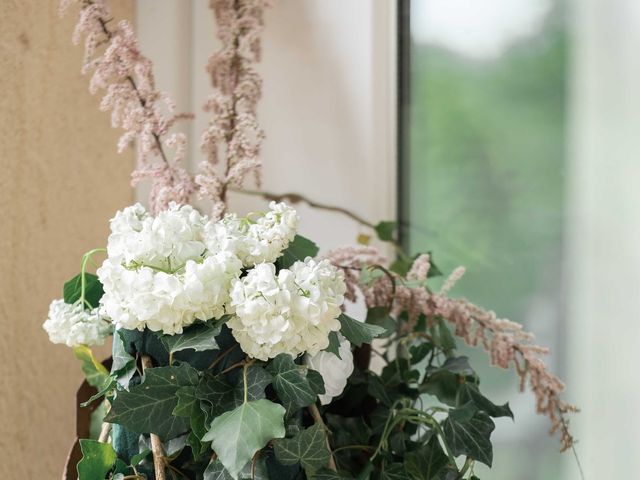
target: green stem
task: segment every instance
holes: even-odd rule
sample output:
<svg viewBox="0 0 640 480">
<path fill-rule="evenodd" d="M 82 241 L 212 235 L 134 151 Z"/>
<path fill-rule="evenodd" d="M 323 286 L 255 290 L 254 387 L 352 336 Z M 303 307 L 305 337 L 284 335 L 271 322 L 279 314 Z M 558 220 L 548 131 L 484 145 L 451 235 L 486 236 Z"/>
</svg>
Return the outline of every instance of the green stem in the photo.
<svg viewBox="0 0 640 480">
<path fill-rule="evenodd" d="M 81 265 L 81 292 L 80 301 L 84 308 L 85 303 L 90 309 L 95 307 L 85 299 L 86 287 L 86 270 L 88 261 L 93 254 L 101 252 L 107 252 L 106 248 L 95 248 L 84 254 Z"/>
<path fill-rule="evenodd" d="M 460 478 L 464 477 L 464 476 L 467 472 L 472 466 L 474 462 L 471 458 L 467 457 L 462 469 L 461 471 L 460 469 Z"/>
<path fill-rule="evenodd" d="M 373 449 L 373 447 L 369 445 L 345 445 L 347 446 L 338 447 L 333 449 L 333 453 L 334 453 L 345 450 L 369 450 Z"/>
</svg>

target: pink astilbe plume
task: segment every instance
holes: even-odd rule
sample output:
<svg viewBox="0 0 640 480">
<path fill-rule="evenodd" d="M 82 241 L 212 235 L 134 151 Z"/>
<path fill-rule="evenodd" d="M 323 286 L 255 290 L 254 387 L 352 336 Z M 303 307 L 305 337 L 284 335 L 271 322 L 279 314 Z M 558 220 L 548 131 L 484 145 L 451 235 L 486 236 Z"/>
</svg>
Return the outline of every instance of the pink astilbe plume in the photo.
<svg viewBox="0 0 640 480">
<path fill-rule="evenodd" d="M 106 0 L 62 0 L 59 11 L 64 14 L 72 4 L 79 4 L 80 10 L 72 41 L 77 44 L 84 37 L 85 54 L 82 73 L 93 71 L 90 83 L 90 93 L 105 92 L 99 108 L 111 112 L 112 127 L 122 128 L 124 132 L 118 143 L 118 150 L 122 151 L 133 143 L 138 147 L 138 166 L 131 176 L 134 184 L 143 179 L 150 179 L 152 183 L 150 203 L 151 210 L 155 212 L 166 207 L 170 201 L 186 203 L 194 189 L 192 178 L 182 166 L 186 146 L 184 138 L 174 135 L 165 139 L 174 123 L 192 115 L 176 113 L 175 105 L 168 95 L 157 90 L 150 60 L 141 54 L 136 36 L 129 22 L 123 20 L 115 25 L 110 25 L 111 15 Z M 165 146 L 175 146 L 176 152 L 172 159 L 166 154 Z"/>
<path fill-rule="evenodd" d="M 254 67 L 260 58 L 260 35 L 262 31 L 264 10 L 267 5 L 267 0 L 211 0 L 210 5 L 214 12 L 217 24 L 217 34 L 222 44 L 221 48 L 211 55 L 207 67 L 214 89 L 203 108 L 212 114 L 212 118 L 201 139 L 201 148 L 208 158 L 200 166 L 202 173 L 196 176 L 200 195 L 213 201 L 212 216 L 219 217 L 224 213 L 226 197 L 229 186 L 241 187 L 248 173 L 253 173 L 258 184 L 260 180 L 260 148 L 264 135 L 256 119 L 256 108 L 262 92 L 262 82 Z"/>
<path fill-rule="evenodd" d="M 327 256 L 333 264 L 344 270 L 348 288 L 347 299 L 354 301 L 356 288 L 362 292 L 368 307 L 389 306 L 392 315 L 397 317 L 403 312 L 407 313 L 408 322 L 400 327 L 403 333 L 411 332 L 422 314 L 431 323 L 437 318 L 442 318 L 452 325 L 455 334 L 473 347 L 481 344 L 490 356 L 491 364 L 503 368 L 514 367 L 520 379 L 520 389 L 524 390 L 528 384 L 536 399 L 536 411 L 550 418 L 552 434 L 559 431 L 562 451 L 572 447 L 574 440 L 568 428 L 566 414 L 577 411 L 576 407 L 559 398 L 565 387 L 561 380 L 550 372 L 541 357 L 548 353 L 548 349 L 534 344 L 532 334 L 524 331 L 521 325 L 511 321 L 497 318 L 494 312 L 485 310 L 464 299 L 455 299 L 448 296 L 449 291 L 465 272 L 460 266 L 447 278 L 439 292 L 431 292 L 426 285 L 430 264 L 429 255 L 421 255 L 415 260 L 405 278 L 391 272 L 362 281 L 362 272 L 381 263 L 382 257 L 373 247 L 352 247 L 331 251 Z"/>
</svg>

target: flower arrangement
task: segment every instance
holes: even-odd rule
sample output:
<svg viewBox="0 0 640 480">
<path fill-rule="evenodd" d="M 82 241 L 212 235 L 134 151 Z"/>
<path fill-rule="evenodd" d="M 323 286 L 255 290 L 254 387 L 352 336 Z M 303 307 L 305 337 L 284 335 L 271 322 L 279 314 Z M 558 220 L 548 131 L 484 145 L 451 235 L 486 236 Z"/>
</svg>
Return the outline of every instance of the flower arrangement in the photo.
<svg viewBox="0 0 640 480">
<path fill-rule="evenodd" d="M 200 145 L 207 158 L 195 179 L 179 165 L 187 148 L 184 136 L 168 133 L 173 123 L 190 115 L 177 115 L 168 96 L 155 90 L 151 62 L 140 53 L 132 28 L 124 21 L 113 27 L 106 0 L 64 0 L 63 12 L 74 2 L 81 6 L 75 39 L 85 36 L 86 70 L 93 70 L 92 90 L 106 89 L 101 108 L 112 111 L 113 126 L 124 127 L 121 149 L 135 141 L 141 159 L 132 181 L 148 178 L 152 183 L 149 212 L 139 203 L 115 213 L 106 247 L 91 250 L 83 257 L 80 273 L 64 285 L 63 298 L 52 301 L 44 328 L 52 341 L 72 347 L 95 394 L 83 404 L 95 408 L 96 437 L 79 439 L 81 460 L 67 471 L 67 478 L 115 480 L 180 478 L 212 480 L 264 479 L 279 480 L 312 479 L 437 480 L 473 479 L 476 462 L 492 466 L 494 417 L 514 417 L 508 405 L 497 405 L 481 393 L 478 376 L 465 357 L 457 353 L 456 338 L 484 348 L 498 368 L 514 366 L 524 390 L 528 384 L 536 398 L 537 411 L 548 416 L 564 450 L 574 445 L 565 415 L 577 409 L 561 400 L 562 382 L 548 371 L 540 356 L 545 353 L 520 326 L 448 293 L 465 271 L 456 269 L 437 292 L 431 288 L 432 278 L 441 274 L 429 253 L 409 256 L 395 243 L 393 222 L 368 223 L 381 242 L 388 242 L 398 254 L 390 262 L 372 245 L 342 248 L 321 255 L 315 242 L 298 234 L 298 213 L 288 204 L 307 200 L 298 195 L 262 195 L 272 200 L 267 211 L 241 216 L 225 212 L 228 189 L 241 186 L 249 171 L 260 176 L 259 148 L 263 135 L 254 115 L 262 86 L 254 68 L 260 52 L 259 34 L 263 23 L 264 0 L 212 0 L 222 47 L 208 63 L 214 90 L 204 109 L 214 115 Z M 111 365 L 106 366 L 94 359 L 89 346 L 102 344 L 112 335 Z M 205 215 L 187 203 L 196 191 L 212 200 L 211 215 Z M 367 315 L 357 319 L 348 315 L 349 303 L 364 302 Z M 106 257 L 93 275 L 89 265 L 99 255 Z M 164 148 L 177 148 L 171 159 Z"/>
</svg>

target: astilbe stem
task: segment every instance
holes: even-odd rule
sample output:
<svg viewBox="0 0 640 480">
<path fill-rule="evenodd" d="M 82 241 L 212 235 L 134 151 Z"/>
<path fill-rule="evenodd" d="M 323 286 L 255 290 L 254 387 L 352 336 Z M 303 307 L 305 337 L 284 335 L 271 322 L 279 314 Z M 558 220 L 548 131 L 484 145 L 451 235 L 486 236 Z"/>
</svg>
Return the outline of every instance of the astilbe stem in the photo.
<svg viewBox="0 0 640 480">
<path fill-rule="evenodd" d="M 150 433 L 150 439 L 154 466 L 155 478 L 157 480 L 166 480 L 166 463 L 164 451 L 160 438 L 156 434 Z M 147 355 L 142 355 L 141 360 L 143 372 L 153 367 L 151 358 Z"/>
<path fill-rule="evenodd" d="M 540 356 L 548 353 L 548 349 L 534 344 L 532 334 L 523 330 L 522 326 L 512 321 L 497 318 L 494 312 L 485 310 L 464 299 L 453 299 L 448 296 L 448 292 L 464 273 L 464 268 L 455 269 L 438 293 L 431 292 L 424 286 L 414 286 L 416 281 L 425 283 L 430 267 L 429 255 L 422 255 L 416 259 L 405 279 L 395 274 L 395 281 L 384 275 L 365 285 L 360 282 L 360 271 L 368 266 L 380 264 L 384 261 L 375 248 L 362 246 L 337 249 L 327 255 L 331 262 L 344 270 L 347 287 L 346 299 L 354 300 L 356 291 L 361 291 L 368 307 L 390 306 L 393 315 L 397 316 L 402 312 L 408 312 L 408 321 L 403 327 L 405 331 L 412 331 L 419 317 L 423 315 L 428 319 L 440 317 L 451 324 L 456 335 L 472 346 L 481 344 L 490 356 L 491 364 L 503 368 L 514 366 L 520 380 L 520 391 L 524 390 L 528 384 L 535 397 L 537 413 L 546 415 L 551 422 L 551 433 L 560 432 L 561 451 L 572 448 L 574 440 L 569 430 L 566 414 L 578 411 L 576 407 L 562 400 L 560 396 L 565 387 L 560 379 L 550 372 Z"/>
<path fill-rule="evenodd" d="M 74 43 L 78 44 L 84 36 L 85 55 L 82 69 L 83 73 L 93 71 L 90 83 L 90 93 L 105 91 L 100 106 L 101 110 L 111 111 L 111 126 L 125 130 L 117 145 L 120 152 L 135 142 L 138 152 L 138 166 L 132 174 L 132 182 L 135 186 L 141 179 L 151 179 L 150 207 L 153 212 L 161 211 L 170 202 L 187 203 L 194 189 L 193 179 L 182 166 L 186 153 L 186 136 L 181 133 L 168 133 L 177 120 L 193 117 L 189 114 L 177 114 L 175 105 L 168 95 L 157 90 L 152 69 L 152 62 L 140 52 L 137 38 L 129 22 L 123 20 L 112 26 L 111 13 L 106 0 L 62 0 L 59 13 L 64 14 L 72 4 L 78 4 L 80 9 L 73 37 Z M 176 149 L 174 155 L 170 159 L 165 147 Z"/>
<path fill-rule="evenodd" d="M 260 58 L 260 35 L 262 31 L 264 10 L 267 5 L 267 0 L 211 0 L 210 5 L 214 12 L 217 25 L 217 35 L 222 45 L 220 49 L 212 54 L 207 65 L 207 70 L 211 76 L 213 91 L 203 109 L 212 114 L 212 118 L 201 139 L 201 148 L 208 158 L 200 164 L 202 173 L 196 176 L 200 197 L 208 198 L 213 202 L 212 216 L 219 219 L 226 209 L 227 194 L 231 186 L 241 187 L 248 173 L 254 173 L 256 184 L 260 183 L 261 162 L 259 158 L 260 149 L 264 134 L 256 119 L 256 108 L 262 92 L 262 82 L 254 67 Z"/>
</svg>

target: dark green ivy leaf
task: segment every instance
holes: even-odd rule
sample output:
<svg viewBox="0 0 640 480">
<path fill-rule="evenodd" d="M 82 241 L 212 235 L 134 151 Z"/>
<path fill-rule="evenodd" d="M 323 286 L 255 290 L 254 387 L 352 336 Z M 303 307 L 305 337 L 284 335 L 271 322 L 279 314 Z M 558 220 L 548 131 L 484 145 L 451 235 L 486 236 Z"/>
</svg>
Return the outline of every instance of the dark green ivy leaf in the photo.
<svg viewBox="0 0 640 480">
<path fill-rule="evenodd" d="M 462 376 L 473 376 L 476 374 L 470 365 L 468 357 L 464 356 L 457 357 L 450 357 L 446 359 L 442 366 L 432 372 L 447 371 L 454 374 Z"/>
<path fill-rule="evenodd" d="M 458 391 L 456 400 L 457 406 L 462 406 L 470 402 L 476 406 L 478 410 L 481 410 L 485 412 L 490 416 L 495 418 L 502 417 L 507 417 L 514 418 L 513 412 L 511 410 L 508 403 L 501 405 L 497 405 L 492 402 L 481 394 L 477 385 L 467 382 L 460 386 Z"/>
<path fill-rule="evenodd" d="M 308 368 L 307 371 L 307 379 L 310 386 L 314 392 L 316 396 L 326 393 L 325 389 L 324 380 L 322 376 L 318 371 Z"/>
<path fill-rule="evenodd" d="M 83 456 L 81 460 L 77 465 L 78 476 L 79 480 L 91 480 L 104 479 L 115 463 L 117 459 L 116 453 L 111 445 L 107 443 L 99 442 L 95 440 L 80 439 L 80 446 Z"/>
<path fill-rule="evenodd" d="M 103 287 L 96 275 L 89 273 L 85 273 L 85 299 L 94 308 L 98 307 L 99 302 L 103 294 L 104 294 Z M 65 283 L 63 289 L 63 296 L 65 303 L 73 304 L 81 298 L 81 292 L 82 274 L 78 274 L 70 280 Z"/>
<path fill-rule="evenodd" d="M 436 436 L 433 436 L 428 442 L 417 450 L 410 452 L 405 455 L 404 464 L 406 472 L 411 480 L 436 480 L 440 472 L 444 470 L 449 462 L 448 458 L 442 449 Z"/>
<path fill-rule="evenodd" d="M 394 233 L 397 226 L 396 222 L 392 221 L 382 221 L 375 225 L 374 227 L 379 239 L 383 241 L 394 241 Z"/>
<path fill-rule="evenodd" d="M 207 406 L 208 420 L 209 422 L 219 415 L 236 407 L 234 388 L 226 379 L 221 376 L 208 373 L 203 376 L 198 385 L 195 392 L 196 397 L 200 400 Z"/>
<path fill-rule="evenodd" d="M 338 332 L 332 331 L 329 335 L 329 346 L 324 350 L 326 351 L 334 354 L 340 359 L 341 359 L 340 352 L 339 354 L 340 341 L 338 336 Z"/>
<path fill-rule="evenodd" d="M 437 338 L 438 342 L 438 346 L 442 348 L 446 354 L 456 349 L 456 343 L 454 338 L 450 331 L 445 322 L 442 318 L 438 318 L 438 333 Z"/>
<path fill-rule="evenodd" d="M 257 400 L 265 398 L 265 388 L 272 383 L 273 379 L 272 375 L 262 367 L 257 365 L 252 365 L 247 368 L 247 399 L 250 401 Z M 234 388 L 234 392 L 235 406 L 238 406 L 244 402 L 244 381 L 242 376 L 240 376 L 239 381 Z"/>
<path fill-rule="evenodd" d="M 205 351 L 218 349 L 218 345 L 215 338 L 221 331 L 222 323 L 218 322 L 206 322 L 195 324 L 184 330 L 183 334 L 177 335 L 164 335 L 160 338 L 169 352 L 173 353 L 184 350 L 189 349 L 197 351 Z"/>
<path fill-rule="evenodd" d="M 314 474 L 311 478 L 313 480 L 348 480 L 353 479 L 353 477 L 338 473 L 333 471 L 326 468 L 323 468 Z"/>
<path fill-rule="evenodd" d="M 427 355 L 433 351 L 433 345 L 429 342 L 425 342 L 418 345 L 414 345 L 410 347 L 409 351 L 412 363 L 414 365 L 422 361 Z"/>
<path fill-rule="evenodd" d="M 317 395 L 316 390 L 310 381 L 307 368 L 294 363 L 293 358 L 290 354 L 282 353 L 275 357 L 266 368 L 274 376 L 273 384 L 278 396 L 288 410 L 291 411 L 292 407 L 299 408 L 305 407 L 315 402 Z M 318 377 L 313 377 L 312 380 L 317 381 Z"/>
<path fill-rule="evenodd" d="M 341 324 L 341 333 L 353 344 L 359 347 L 364 343 L 371 343 L 373 339 L 382 335 L 387 331 L 383 328 L 376 325 L 372 325 L 358 321 L 345 314 L 342 314 L 338 317 Z"/>
<path fill-rule="evenodd" d="M 406 472 L 405 467 L 402 463 L 393 463 L 386 466 L 381 473 L 381 480 L 409 480 L 409 477 Z"/>
<path fill-rule="evenodd" d="M 390 316 L 388 307 L 374 307 L 368 309 L 366 318 L 365 323 L 372 325 L 376 325 L 383 328 L 385 332 L 379 336 L 383 337 L 387 337 L 391 335 L 396 329 L 396 321 Z"/>
<path fill-rule="evenodd" d="M 307 257 L 314 257 L 318 254 L 319 248 L 314 242 L 300 235 L 296 235 L 293 240 L 284 251 L 278 260 L 277 263 L 280 268 L 289 268 L 297 261 L 302 261 Z"/>
<path fill-rule="evenodd" d="M 165 440 L 173 438 L 187 430 L 187 421 L 182 417 L 176 417 L 172 414 L 178 403 L 177 391 L 182 387 L 198 385 L 198 372 L 186 363 L 178 366 L 150 368 L 146 370 L 144 383 L 131 387 L 130 391 L 119 391 L 112 404 L 112 408 L 104 420 L 113 423 L 117 423 L 132 431 L 139 433 L 155 433 Z"/>
<path fill-rule="evenodd" d="M 292 465 L 299 462 L 308 474 L 312 473 L 327 465 L 330 455 L 326 445 L 326 440 L 324 427 L 318 423 L 302 431 L 294 437 L 290 439 L 279 439 L 274 442 L 274 450 L 277 460 L 285 465 Z"/>
<path fill-rule="evenodd" d="M 443 427 L 445 440 L 450 447 L 454 455 L 464 455 L 478 461 L 482 462 L 491 467 L 493 456 L 492 445 L 490 439 L 491 434 L 495 426 L 489 415 L 482 411 L 478 411 L 474 404 L 470 403 L 462 407 L 450 410 L 448 418 L 443 423 Z"/>
</svg>

